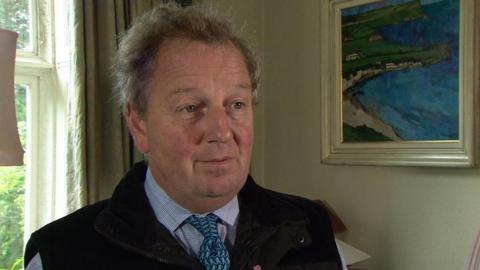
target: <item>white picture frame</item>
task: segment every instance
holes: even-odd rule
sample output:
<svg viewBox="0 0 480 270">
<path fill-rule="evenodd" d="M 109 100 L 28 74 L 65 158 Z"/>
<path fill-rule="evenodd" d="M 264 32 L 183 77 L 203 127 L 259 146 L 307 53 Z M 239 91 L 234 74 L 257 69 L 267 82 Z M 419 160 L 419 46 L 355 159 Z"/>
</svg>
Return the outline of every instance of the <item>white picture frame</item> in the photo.
<svg viewBox="0 0 480 270">
<path fill-rule="evenodd" d="M 475 167 L 477 163 L 477 139 L 480 135 L 477 120 L 479 116 L 478 110 L 479 102 L 478 88 L 480 87 L 480 63 L 479 21 L 478 16 L 479 4 L 475 4 L 475 0 L 460 0 L 459 71 L 459 133 L 458 140 L 432 141 L 404 141 L 382 142 L 344 142 L 342 132 L 343 121 L 342 116 L 342 52 L 341 13 L 342 9 L 363 5 L 378 1 L 366 0 L 329 0 L 320 2 L 321 69 L 322 117 L 322 162 L 328 164 L 416 166 L 465 167 Z"/>
</svg>

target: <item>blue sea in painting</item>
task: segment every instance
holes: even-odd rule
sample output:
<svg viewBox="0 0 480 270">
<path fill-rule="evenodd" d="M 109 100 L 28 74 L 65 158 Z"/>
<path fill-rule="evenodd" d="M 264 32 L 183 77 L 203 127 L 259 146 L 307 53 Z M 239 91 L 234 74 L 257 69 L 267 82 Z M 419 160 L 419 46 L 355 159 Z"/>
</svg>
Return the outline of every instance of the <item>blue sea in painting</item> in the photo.
<svg viewBox="0 0 480 270">
<path fill-rule="evenodd" d="M 459 0 L 446 0 L 421 6 L 429 19 L 412 21 L 396 25 L 385 26 L 378 31 L 385 39 L 397 43 L 423 47 L 438 44 L 447 44 L 450 49 L 451 54 L 450 58 L 437 64 L 404 70 L 387 72 L 366 82 L 357 89 L 361 94 L 356 97 L 369 110 L 373 111 L 385 122 L 391 125 L 403 140 L 455 140 L 459 138 L 459 61 L 458 57 L 459 51 L 458 41 L 459 37 Z"/>
</svg>

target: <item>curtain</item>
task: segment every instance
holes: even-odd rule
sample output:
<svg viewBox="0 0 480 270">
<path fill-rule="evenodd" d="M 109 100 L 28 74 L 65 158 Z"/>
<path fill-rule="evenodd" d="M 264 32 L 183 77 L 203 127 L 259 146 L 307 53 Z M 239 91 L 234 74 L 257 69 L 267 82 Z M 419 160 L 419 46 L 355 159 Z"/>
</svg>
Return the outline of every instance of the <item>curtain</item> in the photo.
<svg viewBox="0 0 480 270">
<path fill-rule="evenodd" d="M 68 93 L 67 184 L 67 205 L 70 212 L 86 204 L 90 204 L 110 196 L 117 183 L 135 161 L 142 159 L 141 155 L 135 151 L 120 109 L 115 103 L 110 73 L 110 69 L 114 53 L 117 47 L 118 36 L 124 31 L 135 17 L 152 8 L 157 1 L 143 0 L 72 0 L 73 42 L 73 81 Z"/>
<path fill-rule="evenodd" d="M 89 0 L 83 0 L 83 7 L 84 25 L 83 30 L 83 41 L 85 58 L 85 77 L 84 82 L 85 91 L 84 96 L 85 100 L 86 156 L 86 171 L 88 202 L 92 203 L 110 196 L 112 189 L 130 166 L 131 162 L 130 158 L 131 146 L 121 113 L 121 109 L 117 107 L 113 98 L 112 85 L 109 68 L 117 45 L 117 35 L 124 31 L 128 22 L 125 6 L 128 2 L 123 1 Z"/>
</svg>

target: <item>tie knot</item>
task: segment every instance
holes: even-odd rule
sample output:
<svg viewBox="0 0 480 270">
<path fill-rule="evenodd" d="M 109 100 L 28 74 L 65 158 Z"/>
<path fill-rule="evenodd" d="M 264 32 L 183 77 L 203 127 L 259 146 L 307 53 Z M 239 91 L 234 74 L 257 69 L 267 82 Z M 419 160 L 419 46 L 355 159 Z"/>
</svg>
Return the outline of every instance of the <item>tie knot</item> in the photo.
<svg viewBox="0 0 480 270">
<path fill-rule="evenodd" d="M 230 263 L 228 251 L 219 236 L 217 229 L 217 221 L 220 219 L 212 213 L 204 217 L 200 217 L 192 215 L 186 219 L 186 222 L 190 224 L 204 236 L 204 238 L 197 255 L 199 262 L 204 266 L 206 270 L 228 270 Z"/>
<path fill-rule="evenodd" d="M 193 215 L 187 218 L 186 222 L 193 226 L 196 230 L 200 232 L 205 238 L 210 237 L 219 237 L 218 235 L 217 224 L 219 218 L 218 218 L 215 214 L 211 213 L 204 217 L 201 217 Z"/>
</svg>

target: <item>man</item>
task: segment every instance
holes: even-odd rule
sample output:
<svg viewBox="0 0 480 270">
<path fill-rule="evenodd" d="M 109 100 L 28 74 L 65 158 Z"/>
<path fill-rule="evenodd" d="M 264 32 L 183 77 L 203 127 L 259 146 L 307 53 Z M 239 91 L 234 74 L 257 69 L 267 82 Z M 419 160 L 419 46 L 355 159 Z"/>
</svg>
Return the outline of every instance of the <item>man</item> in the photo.
<svg viewBox="0 0 480 270">
<path fill-rule="evenodd" d="M 230 269 L 342 269 L 340 259 L 327 215 L 320 206 L 305 199 L 278 193 L 258 187 L 248 174 L 253 144 L 253 110 L 258 82 L 258 68 L 253 54 L 244 41 L 234 34 L 228 22 L 211 11 L 196 7 L 182 8 L 169 5 L 158 7 L 137 21 L 123 38 L 116 59 L 115 70 L 118 91 L 130 131 L 137 147 L 147 158 L 148 162 L 137 163 L 125 176 L 117 187 L 111 199 L 86 207 L 35 232 L 28 243 L 25 258 L 28 269 L 195 269 L 217 270 Z"/>
</svg>

